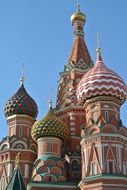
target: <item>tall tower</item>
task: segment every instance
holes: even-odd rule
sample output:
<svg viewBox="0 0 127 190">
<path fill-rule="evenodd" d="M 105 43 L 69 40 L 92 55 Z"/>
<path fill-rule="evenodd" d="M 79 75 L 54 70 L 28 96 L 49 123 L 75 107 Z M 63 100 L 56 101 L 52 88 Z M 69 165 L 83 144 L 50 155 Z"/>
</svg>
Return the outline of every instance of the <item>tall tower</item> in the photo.
<svg viewBox="0 0 127 190">
<path fill-rule="evenodd" d="M 60 73 L 60 79 L 59 83 L 57 96 L 56 111 L 56 115 L 64 121 L 67 125 L 69 129 L 69 139 L 66 148 L 65 152 L 62 153 L 68 156 L 69 156 L 70 163 L 69 164 L 69 172 L 68 177 L 72 179 L 80 179 L 81 174 L 80 169 L 81 165 L 80 154 L 80 132 L 81 126 L 85 125 L 85 111 L 83 107 L 79 105 L 78 101 L 77 103 L 76 90 L 77 86 L 82 77 L 93 65 L 93 63 L 87 48 L 84 38 L 84 33 L 83 29 L 86 21 L 86 16 L 80 11 L 79 4 L 77 7 L 77 12 L 72 15 L 71 17 L 71 21 L 74 28 L 74 40 L 73 45 L 68 61 L 67 65 L 65 65 L 64 70 L 64 71 Z"/>
<path fill-rule="evenodd" d="M 26 185 L 29 182 L 31 175 L 34 160 L 36 159 L 37 151 L 37 146 L 36 144 L 31 137 L 31 128 L 35 121 L 38 111 L 37 105 L 36 104 L 34 100 L 30 97 L 26 91 L 24 85 L 24 81 L 22 77 L 21 79 L 21 84 L 19 89 L 18 90 L 7 102 L 4 109 L 6 118 L 7 118 L 7 122 L 9 129 L 9 131 L 8 136 L 3 139 L 0 144 L 0 190 L 4 190 L 9 181 L 12 176 L 12 175 L 14 168 L 15 156 L 16 158 L 17 153 L 20 153 L 20 170 Z"/>
<path fill-rule="evenodd" d="M 120 118 L 120 107 L 126 99 L 127 95 L 127 87 L 123 80 L 120 76 L 110 69 L 106 67 L 102 60 L 101 54 L 101 50 L 99 48 L 97 51 L 97 60 L 95 66 L 86 74 L 82 78 L 77 88 L 77 96 L 79 101 L 85 109 L 86 113 L 86 124 L 81 134 L 82 140 L 81 139 L 82 159 L 82 179 L 79 185 L 81 190 L 97 190 L 95 189 L 104 190 L 108 190 L 112 189 L 119 190 L 126 190 L 127 188 L 127 138 L 127 130 L 122 124 Z"/>
<path fill-rule="evenodd" d="M 84 73 L 88 71 L 93 65 L 93 63 L 87 48 L 84 38 L 84 33 L 83 29 L 86 21 L 86 17 L 80 10 L 79 5 L 77 5 L 77 12 L 72 15 L 71 18 L 72 25 L 74 28 L 74 34 L 73 45 L 68 61 L 67 65 L 64 66 L 64 71 L 60 73 L 60 79 L 58 89 L 57 100 L 56 107 L 58 110 L 66 108 L 70 106 L 76 106 L 77 104 L 77 102 L 75 92 L 76 87 Z"/>
</svg>

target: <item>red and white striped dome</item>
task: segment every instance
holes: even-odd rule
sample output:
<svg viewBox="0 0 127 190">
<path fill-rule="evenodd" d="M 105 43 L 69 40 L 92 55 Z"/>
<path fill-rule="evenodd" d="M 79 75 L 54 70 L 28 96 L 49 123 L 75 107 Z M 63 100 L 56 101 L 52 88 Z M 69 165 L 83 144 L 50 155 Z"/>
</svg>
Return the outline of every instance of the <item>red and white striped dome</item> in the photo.
<svg viewBox="0 0 127 190">
<path fill-rule="evenodd" d="M 123 102 L 126 100 L 127 96 L 127 87 L 122 78 L 112 70 L 106 67 L 102 60 L 100 50 L 98 50 L 97 55 L 97 61 L 93 68 L 84 75 L 79 83 L 77 87 L 77 93 L 76 91 L 78 101 L 82 103 L 84 103 L 87 99 L 98 96 L 112 96 L 122 101 Z"/>
</svg>

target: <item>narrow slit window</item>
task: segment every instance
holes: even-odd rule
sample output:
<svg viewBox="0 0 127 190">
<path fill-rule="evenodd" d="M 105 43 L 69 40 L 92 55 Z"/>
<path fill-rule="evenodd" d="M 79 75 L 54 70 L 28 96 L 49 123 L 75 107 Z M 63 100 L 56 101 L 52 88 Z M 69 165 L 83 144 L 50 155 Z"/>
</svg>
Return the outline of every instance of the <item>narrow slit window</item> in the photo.
<svg viewBox="0 0 127 190">
<path fill-rule="evenodd" d="M 109 115 L 108 111 L 105 111 L 105 121 L 108 122 L 109 122 Z"/>
<path fill-rule="evenodd" d="M 113 161 L 109 161 L 108 166 L 109 164 L 109 174 L 113 174 Z"/>
<path fill-rule="evenodd" d="M 22 127 L 19 127 L 19 137 L 22 137 Z"/>
</svg>

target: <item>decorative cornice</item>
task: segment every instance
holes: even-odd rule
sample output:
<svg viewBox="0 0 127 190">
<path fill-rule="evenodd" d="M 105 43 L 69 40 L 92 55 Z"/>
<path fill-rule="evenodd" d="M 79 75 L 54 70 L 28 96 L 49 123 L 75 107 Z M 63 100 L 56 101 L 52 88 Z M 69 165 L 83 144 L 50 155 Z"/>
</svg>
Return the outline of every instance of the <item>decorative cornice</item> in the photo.
<svg viewBox="0 0 127 190">
<path fill-rule="evenodd" d="M 18 118 L 28 118 L 32 120 L 32 121 L 36 121 L 34 118 L 26 114 L 14 114 L 14 115 L 7 117 L 7 121 L 11 119 Z"/>
<path fill-rule="evenodd" d="M 68 106 L 68 107 L 60 109 L 61 110 L 55 110 L 55 114 L 58 116 L 72 112 L 70 113 L 79 113 L 77 112 L 82 113 L 80 112 L 85 113 L 85 109 L 81 106 Z"/>
<path fill-rule="evenodd" d="M 120 100 L 114 97 L 110 96 L 96 96 L 98 97 L 94 97 L 87 100 L 86 101 L 84 104 L 84 108 L 85 107 L 89 104 L 90 104 L 100 101 L 106 101 L 107 103 L 107 101 L 112 102 L 113 102 L 118 105 L 121 106 L 123 102 Z"/>
<path fill-rule="evenodd" d="M 120 134 L 112 134 L 102 133 L 99 133 L 95 134 L 86 136 L 81 139 L 80 144 L 82 145 L 84 141 L 94 139 L 92 138 L 103 137 L 118 137 L 126 141 L 127 141 L 127 137 Z"/>
</svg>

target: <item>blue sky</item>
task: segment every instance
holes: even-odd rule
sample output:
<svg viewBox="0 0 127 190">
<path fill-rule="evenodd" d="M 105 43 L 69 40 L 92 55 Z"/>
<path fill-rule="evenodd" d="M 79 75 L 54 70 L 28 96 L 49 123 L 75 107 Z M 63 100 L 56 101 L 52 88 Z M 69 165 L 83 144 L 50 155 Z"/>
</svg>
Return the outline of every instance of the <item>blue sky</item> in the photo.
<svg viewBox="0 0 127 190">
<path fill-rule="evenodd" d="M 0 67 L 1 65 L 0 74 L 0 139 L 7 134 L 7 129 L 8 129 L 4 115 L 4 106 L 9 97 L 13 95 L 17 90 L 20 84 L 19 78 L 20 78 L 22 65 L 24 62 L 25 68 L 24 74 L 25 76 L 25 86 L 28 92 L 37 102 L 39 109 L 38 120 L 47 112 L 48 108 L 49 91 L 52 90 L 53 103 L 55 107 L 55 103 L 57 88 L 57 82 L 59 79 L 59 72 L 62 71 L 64 66 L 67 62 L 68 57 L 71 50 L 73 39 L 73 27 L 71 26 L 70 17 L 75 10 L 76 4 L 80 2 L 81 11 L 85 13 L 87 17 L 87 21 L 85 27 L 85 38 L 88 48 L 93 60 L 96 61 L 96 35 L 99 31 L 101 35 L 101 46 L 104 63 L 118 73 L 127 83 L 127 22 L 126 24 L 127 16 L 127 0 L 78 0 L 80 1 L 72 0 L 17 0 L 0 0 Z M 127 125 L 127 103 L 125 103 L 121 111 L 121 117 L 125 125 Z"/>
</svg>

